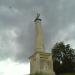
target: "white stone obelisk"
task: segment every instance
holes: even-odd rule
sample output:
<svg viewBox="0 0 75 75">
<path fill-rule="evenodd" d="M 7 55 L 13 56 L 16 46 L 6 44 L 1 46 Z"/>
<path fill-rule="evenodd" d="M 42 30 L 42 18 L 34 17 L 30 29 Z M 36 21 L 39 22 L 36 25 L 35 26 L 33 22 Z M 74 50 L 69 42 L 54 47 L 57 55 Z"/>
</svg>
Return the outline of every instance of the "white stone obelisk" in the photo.
<svg viewBox="0 0 75 75">
<path fill-rule="evenodd" d="M 41 25 L 42 27 L 41 23 L 41 19 L 39 18 L 40 16 L 40 14 L 37 14 L 37 16 L 34 21 L 35 23 L 36 39 L 36 43 L 34 44 L 36 44 L 35 49 L 35 51 L 32 56 L 29 57 L 30 61 L 30 74 L 41 73 L 48 75 L 55 75 L 54 71 L 53 70 L 53 65 L 52 58 L 52 54 L 51 53 L 47 53 L 45 52 L 44 43 L 43 35 L 43 31 Z"/>
<path fill-rule="evenodd" d="M 42 53 L 45 49 L 44 48 L 44 43 L 43 32 L 41 23 L 41 19 L 39 18 L 40 16 L 40 14 L 37 14 L 37 16 L 35 20 L 34 19 L 35 25 L 36 37 L 36 44 L 35 42 L 36 46 L 35 47 L 36 51 L 42 51 Z"/>
</svg>

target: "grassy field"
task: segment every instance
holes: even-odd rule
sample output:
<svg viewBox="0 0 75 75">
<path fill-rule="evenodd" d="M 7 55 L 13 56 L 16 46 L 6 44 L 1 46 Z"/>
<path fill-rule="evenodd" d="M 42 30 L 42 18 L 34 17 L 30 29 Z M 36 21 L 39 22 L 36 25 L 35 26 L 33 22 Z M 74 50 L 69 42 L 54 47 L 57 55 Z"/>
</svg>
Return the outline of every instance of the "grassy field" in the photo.
<svg viewBox="0 0 75 75">
<path fill-rule="evenodd" d="M 75 73 L 66 73 L 64 74 L 60 74 L 63 75 L 75 75 Z"/>
</svg>

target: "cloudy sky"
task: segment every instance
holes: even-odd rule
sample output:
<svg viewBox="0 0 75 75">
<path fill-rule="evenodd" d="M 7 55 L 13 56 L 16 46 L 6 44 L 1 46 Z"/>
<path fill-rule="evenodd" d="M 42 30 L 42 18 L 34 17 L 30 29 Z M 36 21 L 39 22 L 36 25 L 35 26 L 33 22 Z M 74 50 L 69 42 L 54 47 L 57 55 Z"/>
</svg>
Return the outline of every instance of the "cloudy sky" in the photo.
<svg viewBox="0 0 75 75">
<path fill-rule="evenodd" d="M 36 16 L 37 12 L 41 14 L 40 18 L 42 19 L 42 24 L 44 35 L 45 48 L 49 53 L 51 50 L 51 49 L 56 42 L 61 41 L 65 41 L 63 42 L 67 43 L 71 44 L 71 47 L 74 48 L 75 48 L 75 0 L 0 0 L 0 75 L 20 75 L 29 74 L 29 62 L 28 58 L 33 52 L 35 47 L 34 46 L 34 42 L 35 36 L 34 38 L 35 29 L 34 20 Z"/>
</svg>

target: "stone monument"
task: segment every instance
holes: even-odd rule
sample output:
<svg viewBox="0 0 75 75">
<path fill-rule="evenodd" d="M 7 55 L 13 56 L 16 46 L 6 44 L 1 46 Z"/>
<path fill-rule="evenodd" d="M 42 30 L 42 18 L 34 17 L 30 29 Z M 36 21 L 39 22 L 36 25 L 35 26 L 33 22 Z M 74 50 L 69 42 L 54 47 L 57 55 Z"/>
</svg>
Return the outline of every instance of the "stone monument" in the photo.
<svg viewBox="0 0 75 75">
<path fill-rule="evenodd" d="M 36 45 L 35 43 L 36 47 L 35 45 L 35 51 L 32 56 L 29 57 L 30 61 L 30 74 L 41 73 L 49 75 L 55 75 L 54 70 L 53 72 L 53 67 L 52 54 L 51 53 L 47 53 L 45 50 L 44 45 L 43 32 L 42 28 L 41 23 L 42 20 L 38 17 L 40 17 L 40 14 L 37 14 L 37 16 L 34 21 L 35 23 L 36 37 Z"/>
</svg>

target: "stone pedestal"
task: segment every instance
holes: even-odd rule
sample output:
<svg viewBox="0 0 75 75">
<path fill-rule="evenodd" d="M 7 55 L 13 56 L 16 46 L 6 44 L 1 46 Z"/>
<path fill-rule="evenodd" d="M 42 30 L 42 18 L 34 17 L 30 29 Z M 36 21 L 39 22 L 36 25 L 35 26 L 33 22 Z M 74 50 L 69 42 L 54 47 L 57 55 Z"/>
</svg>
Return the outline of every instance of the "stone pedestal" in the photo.
<svg viewBox="0 0 75 75">
<path fill-rule="evenodd" d="M 52 55 L 50 53 L 40 52 L 35 52 L 30 58 L 30 66 L 31 64 L 30 69 L 30 73 L 33 74 L 38 73 L 42 73 L 50 75 L 55 75 L 54 70 L 53 72 L 53 68 Z"/>
</svg>

